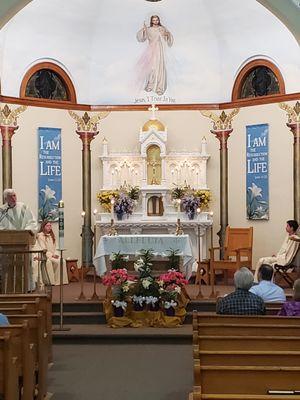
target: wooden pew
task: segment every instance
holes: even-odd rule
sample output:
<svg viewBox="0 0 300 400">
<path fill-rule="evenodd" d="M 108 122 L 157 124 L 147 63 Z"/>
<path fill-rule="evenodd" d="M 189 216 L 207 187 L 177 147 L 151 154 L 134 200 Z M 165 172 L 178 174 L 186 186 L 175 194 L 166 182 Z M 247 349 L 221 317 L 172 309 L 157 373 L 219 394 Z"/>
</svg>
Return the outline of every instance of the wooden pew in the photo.
<svg viewBox="0 0 300 400">
<path fill-rule="evenodd" d="M 47 381 L 48 361 L 48 346 L 47 333 L 45 329 L 45 317 L 42 311 L 40 311 L 36 314 L 31 314 L 9 315 L 9 322 L 13 324 L 19 324 L 27 321 L 29 328 L 29 338 L 30 342 L 35 344 L 37 349 L 36 354 L 36 363 L 38 375 L 38 400 L 42 400 L 46 394 Z"/>
<path fill-rule="evenodd" d="M 23 322 L 22 324 L 11 325 L 5 326 L 0 326 L 0 336 L 9 335 L 11 341 L 12 347 L 11 349 L 13 357 L 17 360 L 17 372 L 21 382 L 22 386 L 23 397 L 22 400 L 32 400 L 34 394 L 35 382 L 35 368 L 36 348 L 34 344 L 30 342 L 29 331 L 29 327 L 27 322 Z"/>
<path fill-rule="evenodd" d="M 32 314 L 36 313 L 38 310 L 42 311 L 46 317 L 46 323 L 48 339 L 48 345 L 49 349 L 48 354 L 48 361 L 51 362 L 53 361 L 52 342 L 52 302 L 50 294 L 41 294 L 29 293 L 27 294 L 0 294 L 0 303 L 5 302 L 11 303 L 16 302 L 21 302 L 28 305 L 28 311 L 30 306 L 31 302 L 36 302 L 38 305 L 38 309 L 32 312 Z"/>
<path fill-rule="evenodd" d="M 300 390 L 300 317 L 258 316 L 227 316 L 194 312 L 193 319 L 194 390 L 189 398 L 194 400 L 211 399 L 279 399 L 292 398 L 282 395 L 269 395 L 267 390 Z M 300 393 L 291 395 L 293 399 L 300 399 Z"/>
<path fill-rule="evenodd" d="M 5 400 L 19 400 L 19 388 L 18 375 L 17 358 L 13 356 L 13 346 L 9 332 L 2 336 L 0 336 L 0 392 L 4 399 Z"/>
</svg>

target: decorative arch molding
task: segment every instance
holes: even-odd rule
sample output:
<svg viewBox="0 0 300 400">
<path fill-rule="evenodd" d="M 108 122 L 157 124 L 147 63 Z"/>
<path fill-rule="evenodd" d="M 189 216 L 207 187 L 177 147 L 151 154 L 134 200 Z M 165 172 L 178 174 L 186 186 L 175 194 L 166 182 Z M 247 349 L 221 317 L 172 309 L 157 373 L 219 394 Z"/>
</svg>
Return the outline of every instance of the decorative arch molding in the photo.
<svg viewBox="0 0 300 400">
<path fill-rule="evenodd" d="M 241 90 L 246 79 L 249 74 L 253 70 L 258 67 L 262 67 L 263 66 L 269 68 L 277 78 L 279 86 L 279 92 L 277 95 L 285 95 L 285 85 L 283 77 L 278 67 L 273 63 L 266 59 L 260 58 L 251 61 L 246 64 L 240 71 L 237 76 L 235 80 L 232 92 L 232 101 L 239 101 L 250 100 L 248 99 L 241 99 L 240 96 Z M 267 96 L 261 96 L 259 97 L 252 98 L 253 102 L 256 99 L 269 97 Z"/>
<path fill-rule="evenodd" d="M 54 100 L 42 98 L 28 97 L 26 95 L 26 88 L 28 83 L 30 79 L 34 74 L 40 70 L 45 69 L 51 70 L 57 74 L 63 82 L 65 86 L 67 93 L 68 100 L 66 101 L 68 102 L 77 104 L 75 88 L 69 76 L 63 68 L 52 62 L 46 61 L 48 62 L 40 62 L 36 64 L 29 68 L 29 69 L 25 74 L 22 80 L 20 90 L 20 98 L 32 99 L 33 101 L 50 102 L 57 101 L 59 100 Z"/>
</svg>

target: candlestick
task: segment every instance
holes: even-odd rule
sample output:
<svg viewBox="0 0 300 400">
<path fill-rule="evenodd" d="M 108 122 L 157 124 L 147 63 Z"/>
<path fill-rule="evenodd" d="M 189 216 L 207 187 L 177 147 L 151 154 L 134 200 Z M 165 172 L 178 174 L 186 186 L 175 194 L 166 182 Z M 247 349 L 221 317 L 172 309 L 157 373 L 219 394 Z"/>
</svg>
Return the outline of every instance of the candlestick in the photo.
<svg viewBox="0 0 300 400">
<path fill-rule="evenodd" d="M 211 227 L 211 248 L 213 252 L 213 219 L 212 221 L 213 216 L 213 212 L 208 213 L 210 214 L 212 222 Z"/>
<path fill-rule="evenodd" d="M 180 217 L 180 211 L 181 199 L 177 199 L 177 219 L 181 218 Z"/>
<path fill-rule="evenodd" d="M 59 223 L 59 250 L 63 250 L 64 248 L 64 204 L 63 200 L 60 200 L 58 204 Z"/>
</svg>

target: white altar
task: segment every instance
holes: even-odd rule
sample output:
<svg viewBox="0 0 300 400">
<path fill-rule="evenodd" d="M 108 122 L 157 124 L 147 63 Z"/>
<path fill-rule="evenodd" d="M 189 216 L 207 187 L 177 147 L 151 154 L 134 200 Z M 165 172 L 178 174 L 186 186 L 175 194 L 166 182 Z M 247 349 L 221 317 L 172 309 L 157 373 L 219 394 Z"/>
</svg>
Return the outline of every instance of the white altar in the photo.
<svg viewBox="0 0 300 400">
<path fill-rule="evenodd" d="M 172 188 L 186 186 L 199 190 L 208 190 L 207 181 L 207 162 L 210 156 L 207 151 L 207 143 L 204 137 L 199 144 L 199 151 L 188 152 L 184 151 L 167 151 L 168 131 L 162 122 L 158 120 L 155 114 L 158 109 L 154 105 L 150 109 L 151 117 L 143 126 L 137 136 L 140 148 L 140 152 L 131 152 L 117 153 L 109 150 L 109 142 L 104 138 L 102 145 L 102 153 L 99 158 L 102 165 L 101 188 L 100 192 L 114 190 L 123 185 L 140 187 L 140 198 L 135 206 L 133 214 L 121 221 L 117 221 L 114 214 L 115 225 L 119 234 L 174 234 L 176 229 L 176 222 L 179 217 L 184 233 L 189 235 L 192 246 L 193 257 L 197 260 L 207 258 L 207 229 L 212 226 L 212 213 L 200 211 L 193 220 L 188 220 L 186 213 L 181 210 L 177 209 L 171 196 Z M 112 213 L 101 212 L 96 215 L 96 240 L 108 233 Z"/>
<path fill-rule="evenodd" d="M 119 252 L 126 255 L 134 255 L 139 251 L 143 249 L 146 250 L 151 250 L 159 256 L 164 256 L 169 249 L 176 249 L 183 260 L 182 267 L 182 271 L 188 280 L 191 275 L 192 269 L 192 264 L 194 260 L 192 252 L 191 243 L 189 235 L 180 235 L 180 236 L 168 234 L 162 234 L 156 235 L 152 234 L 145 235 L 132 235 L 102 236 L 99 241 L 94 259 L 94 263 L 97 274 L 101 276 L 105 274 L 107 268 L 104 256 Z"/>
</svg>

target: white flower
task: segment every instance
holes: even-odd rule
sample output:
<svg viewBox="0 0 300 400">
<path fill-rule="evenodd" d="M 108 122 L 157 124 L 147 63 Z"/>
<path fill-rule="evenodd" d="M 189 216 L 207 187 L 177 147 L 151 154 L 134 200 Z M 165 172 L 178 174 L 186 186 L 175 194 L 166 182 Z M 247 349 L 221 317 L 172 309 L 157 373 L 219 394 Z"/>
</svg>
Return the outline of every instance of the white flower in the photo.
<svg viewBox="0 0 300 400">
<path fill-rule="evenodd" d="M 163 280 L 159 280 L 158 283 L 160 287 L 163 287 L 164 285 L 164 281 Z"/>
<path fill-rule="evenodd" d="M 123 256 L 123 260 L 127 262 L 128 260 L 129 262 L 129 255 L 125 256 Z"/>
<path fill-rule="evenodd" d="M 143 269 L 144 263 L 144 262 L 142 258 L 140 258 L 134 263 L 134 267 L 135 271 L 137 271 L 138 272 L 142 267 Z"/>
<path fill-rule="evenodd" d="M 175 286 L 174 291 L 178 293 L 181 293 L 181 288 L 179 286 Z"/>
<path fill-rule="evenodd" d="M 259 187 L 252 182 L 252 186 L 247 188 L 251 191 L 252 198 L 261 197 L 262 197 L 261 191 L 262 193 L 262 188 Z"/>
<path fill-rule="evenodd" d="M 116 255 L 117 254 L 113 253 L 109 256 L 109 260 L 112 261 L 114 261 L 116 259 Z"/>
<path fill-rule="evenodd" d="M 160 253 L 156 252 L 151 253 L 154 255 L 152 256 L 156 256 L 155 257 L 159 255 L 159 254 Z"/>
<path fill-rule="evenodd" d="M 151 284 L 151 283 L 152 282 L 147 279 L 143 279 L 142 282 L 142 286 L 146 289 L 148 289 Z"/>
<path fill-rule="evenodd" d="M 55 191 L 51 189 L 48 185 L 45 185 L 45 189 L 41 189 L 41 192 L 44 192 L 45 200 L 46 201 L 51 199 L 55 199 L 56 201 L 56 197 L 53 195 L 55 195 Z"/>
<path fill-rule="evenodd" d="M 123 292 L 128 292 L 129 290 L 129 282 L 127 282 L 123 284 L 122 288 Z"/>
</svg>

